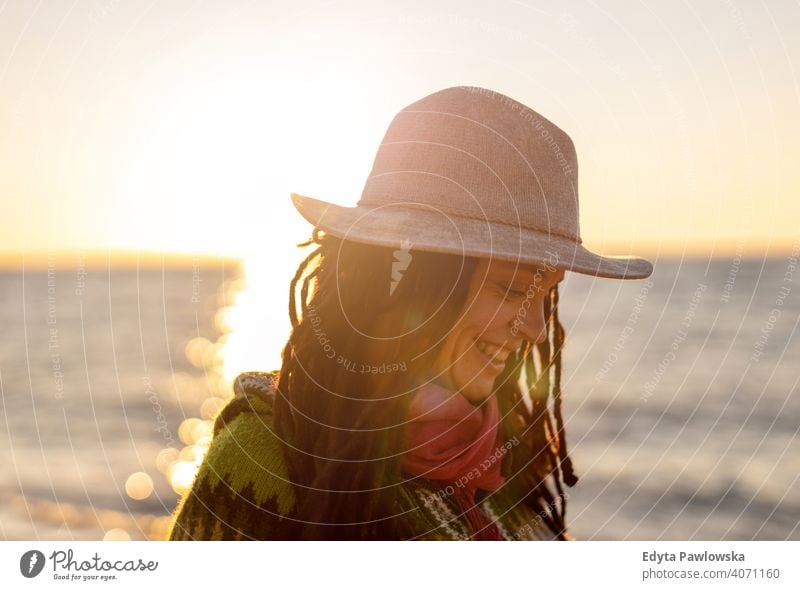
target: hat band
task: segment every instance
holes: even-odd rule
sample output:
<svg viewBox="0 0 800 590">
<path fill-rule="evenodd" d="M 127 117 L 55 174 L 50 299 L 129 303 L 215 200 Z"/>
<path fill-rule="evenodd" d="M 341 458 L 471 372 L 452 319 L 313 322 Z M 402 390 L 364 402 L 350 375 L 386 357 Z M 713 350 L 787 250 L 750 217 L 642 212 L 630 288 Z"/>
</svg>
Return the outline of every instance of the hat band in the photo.
<svg viewBox="0 0 800 590">
<path fill-rule="evenodd" d="M 361 199 L 356 206 L 383 206 L 390 204 L 405 208 L 418 209 L 430 209 L 454 215 L 454 216 L 505 225 L 518 229 L 520 228 L 527 229 L 558 236 L 569 240 L 579 244 L 582 243 L 582 239 L 571 234 L 550 228 L 543 228 L 537 225 L 529 224 L 491 217 L 441 205 L 436 205 L 412 202 L 390 203 L 382 203 L 372 202 L 369 200 Z"/>
</svg>

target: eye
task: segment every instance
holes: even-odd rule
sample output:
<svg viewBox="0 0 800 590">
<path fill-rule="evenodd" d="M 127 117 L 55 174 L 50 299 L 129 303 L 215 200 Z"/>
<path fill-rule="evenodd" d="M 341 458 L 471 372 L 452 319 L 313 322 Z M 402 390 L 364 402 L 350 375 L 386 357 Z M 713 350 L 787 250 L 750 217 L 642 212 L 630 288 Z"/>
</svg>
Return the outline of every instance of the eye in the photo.
<svg viewBox="0 0 800 590">
<path fill-rule="evenodd" d="M 514 300 L 519 299 L 525 297 L 526 293 L 525 291 L 521 291 L 509 289 L 503 289 L 503 295 L 505 300 Z"/>
</svg>

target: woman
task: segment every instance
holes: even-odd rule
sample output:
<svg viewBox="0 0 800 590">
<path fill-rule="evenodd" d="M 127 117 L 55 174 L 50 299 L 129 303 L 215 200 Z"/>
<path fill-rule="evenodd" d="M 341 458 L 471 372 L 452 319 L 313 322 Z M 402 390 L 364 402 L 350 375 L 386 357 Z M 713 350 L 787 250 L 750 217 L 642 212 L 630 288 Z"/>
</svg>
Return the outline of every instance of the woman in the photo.
<svg viewBox="0 0 800 590">
<path fill-rule="evenodd" d="M 558 285 L 567 270 L 602 277 L 632 279 L 649 277 L 653 266 L 641 258 L 602 257 L 582 247 L 578 222 L 577 160 L 571 139 L 550 121 L 509 97 L 482 88 L 456 87 L 435 92 L 397 113 L 380 146 L 359 204 L 349 209 L 293 193 L 294 205 L 314 227 L 311 240 L 299 246 L 316 246 L 299 267 L 290 286 L 291 336 L 284 349 L 281 371 L 243 373 L 234 384 L 235 397 L 215 420 L 214 439 L 189 493 L 181 499 L 173 517 L 169 539 L 571 539 L 565 519 L 566 495 L 562 487 L 577 483 L 566 447 L 561 410 L 561 353 L 565 334 L 558 318 Z"/>
</svg>

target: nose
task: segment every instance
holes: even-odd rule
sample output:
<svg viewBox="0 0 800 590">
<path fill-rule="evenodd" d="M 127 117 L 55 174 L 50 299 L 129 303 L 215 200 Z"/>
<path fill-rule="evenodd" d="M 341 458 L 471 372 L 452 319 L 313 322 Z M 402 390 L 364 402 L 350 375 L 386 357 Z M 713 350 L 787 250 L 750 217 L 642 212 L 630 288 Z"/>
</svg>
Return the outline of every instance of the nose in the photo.
<svg viewBox="0 0 800 590">
<path fill-rule="evenodd" d="M 548 338 L 545 330 L 546 324 L 543 305 L 541 301 L 537 298 L 534 304 L 518 317 L 516 317 L 512 323 L 512 334 L 518 337 L 520 336 L 526 340 L 533 343 L 542 343 Z"/>
</svg>

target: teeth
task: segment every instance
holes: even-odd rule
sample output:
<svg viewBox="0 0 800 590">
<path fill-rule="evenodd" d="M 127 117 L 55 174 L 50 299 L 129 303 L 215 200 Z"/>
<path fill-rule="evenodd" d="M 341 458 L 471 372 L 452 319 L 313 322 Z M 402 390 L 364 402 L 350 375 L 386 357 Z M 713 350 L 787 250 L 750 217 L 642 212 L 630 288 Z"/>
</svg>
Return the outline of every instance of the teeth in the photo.
<svg viewBox="0 0 800 590">
<path fill-rule="evenodd" d="M 476 344 L 477 348 L 487 356 L 495 363 L 504 363 L 507 358 L 509 351 L 503 348 L 481 341 L 477 341 Z"/>
</svg>

